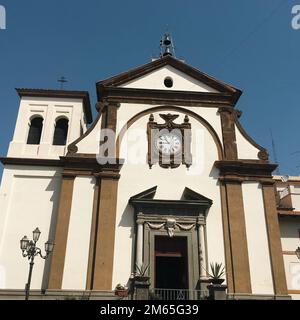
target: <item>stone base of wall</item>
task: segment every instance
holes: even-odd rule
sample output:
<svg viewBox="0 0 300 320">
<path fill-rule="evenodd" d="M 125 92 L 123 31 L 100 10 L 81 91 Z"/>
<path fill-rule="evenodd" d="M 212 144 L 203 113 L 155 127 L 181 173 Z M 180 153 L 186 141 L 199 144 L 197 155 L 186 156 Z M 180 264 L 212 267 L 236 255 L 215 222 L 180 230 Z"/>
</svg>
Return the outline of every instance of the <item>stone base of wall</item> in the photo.
<svg viewBox="0 0 300 320">
<path fill-rule="evenodd" d="M 267 295 L 249 294 L 227 294 L 227 300 L 291 300 L 291 296 L 287 295 Z"/>
<path fill-rule="evenodd" d="M 71 290 L 48 290 L 44 291 L 38 290 L 31 290 L 29 299 L 32 300 L 115 300 L 130 299 L 129 297 L 123 298 L 116 296 L 114 291 L 93 291 L 85 290 L 81 291 Z M 291 296 L 287 295 L 267 295 L 245 294 L 227 294 L 227 300 L 291 300 Z M 24 290 L 0 290 L 0 300 L 25 300 L 25 294 Z"/>
<path fill-rule="evenodd" d="M 81 291 L 67 290 L 47 290 L 43 291 L 39 290 L 31 290 L 29 299 L 32 300 L 119 300 L 123 299 L 117 296 L 116 296 L 114 291 L 91 291 L 85 290 Z M 0 290 L 0 300 L 25 300 L 25 294 L 24 290 Z"/>
</svg>

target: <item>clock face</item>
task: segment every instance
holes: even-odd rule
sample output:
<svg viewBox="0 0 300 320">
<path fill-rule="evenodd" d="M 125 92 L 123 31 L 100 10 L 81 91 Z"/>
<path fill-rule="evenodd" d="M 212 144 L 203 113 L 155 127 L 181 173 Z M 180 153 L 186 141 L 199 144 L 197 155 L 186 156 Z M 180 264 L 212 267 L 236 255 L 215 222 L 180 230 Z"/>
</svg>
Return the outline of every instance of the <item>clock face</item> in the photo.
<svg viewBox="0 0 300 320">
<path fill-rule="evenodd" d="M 180 152 L 182 148 L 182 145 L 180 137 L 175 134 L 169 133 L 165 133 L 161 134 L 157 137 L 155 142 L 157 150 L 164 155 L 172 155 L 176 154 Z"/>
</svg>

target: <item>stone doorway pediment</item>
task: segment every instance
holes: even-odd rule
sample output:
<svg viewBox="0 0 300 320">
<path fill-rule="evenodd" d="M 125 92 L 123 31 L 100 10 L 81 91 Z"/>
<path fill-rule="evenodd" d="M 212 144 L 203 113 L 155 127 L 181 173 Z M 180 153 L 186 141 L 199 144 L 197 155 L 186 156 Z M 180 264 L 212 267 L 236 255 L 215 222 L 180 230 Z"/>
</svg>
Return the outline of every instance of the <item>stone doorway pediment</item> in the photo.
<svg viewBox="0 0 300 320">
<path fill-rule="evenodd" d="M 196 217 L 194 216 L 206 215 L 208 210 L 211 206 L 213 202 L 212 200 L 186 187 L 185 188 L 182 194 L 181 199 L 176 200 L 172 200 L 154 199 L 157 189 L 157 185 L 134 196 L 129 199 L 129 203 L 135 208 L 136 212 L 143 212 L 143 214 L 161 215 L 190 216 Z"/>
</svg>

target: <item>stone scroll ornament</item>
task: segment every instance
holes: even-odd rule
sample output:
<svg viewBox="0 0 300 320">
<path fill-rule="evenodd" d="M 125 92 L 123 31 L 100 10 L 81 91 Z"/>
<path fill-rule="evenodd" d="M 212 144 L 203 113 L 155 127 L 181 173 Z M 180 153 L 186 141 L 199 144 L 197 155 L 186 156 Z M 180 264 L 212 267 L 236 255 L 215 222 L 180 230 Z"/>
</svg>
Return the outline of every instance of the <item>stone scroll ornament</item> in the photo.
<svg viewBox="0 0 300 320">
<path fill-rule="evenodd" d="M 149 226 L 150 228 L 155 230 L 159 230 L 164 227 L 167 231 L 169 237 L 174 237 L 174 232 L 176 228 L 177 227 L 182 230 L 187 231 L 191 230 L 194 226 L 195 228 L 195 223 L 191 224 L 185 225 L 178 223 L 177 223 L 175 219 L 169 218 L 171 219 L 166 219 L 166 221 L 162 223 L 158 224 L 159 223 L 154 223 L 146 222 Z"/>
</svg>

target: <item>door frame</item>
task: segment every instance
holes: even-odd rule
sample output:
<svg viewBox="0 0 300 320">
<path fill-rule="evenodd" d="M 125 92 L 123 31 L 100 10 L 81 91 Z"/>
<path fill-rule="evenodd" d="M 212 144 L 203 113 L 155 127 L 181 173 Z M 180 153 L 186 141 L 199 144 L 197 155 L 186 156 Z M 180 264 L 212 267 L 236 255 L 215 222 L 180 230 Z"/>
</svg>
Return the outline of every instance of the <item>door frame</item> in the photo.
<svg viewBox="0 0 300 320">
<path fill-rule="evenodd" d="M 173 285 L 175 285 L 174 289 L 189 289 L 189 272 L 188 265 L 189 267 L 188 256 L 188 241 L 187 237 L 183 236 L 172 237 L 155 235 L 154 238 L 154 247 L 155 251 L 154 260 L 154 276 L 153 281 L 155 285 L 155 288 L 159 288 L 162 289 L 163 287 L 158 286 L 156 280 L 157 282 L 158 267 L 157 269 L 158 259 L 163 257 L 155 254 L 157 249 L 156 244 L 158 244 L 157 240 L 159 240 L 155 237 L 159 237 L 161 239 L 166 239 L 171 242 L 170 243 L 171 245 L 172 240 L 177 241 L 175 240 L 179 240 L 185 245 L 180 248 L 185 250 L 179 252 L 182 254 L 181 257 L 172 257 L 172 255 L 164 255 L 164 258 L 169 258 L 167 268 L 169 268 L 172 259 L 183 259 L 181 260 L 184 264 L 182 271 L 183 273 L 186 277 L 186 279 L 184 283 L 185 287 L 183 288 L 182 288 L 178 286 L 176 287 L 176 281 L 174 281 L 171 277 Z M 168 270 L 165 270 L 162 275 L 163 277 L 167 276 Z M 173 287 L 168 287 L 165 289 L 173 289 L 171 288 Z M 174 246 L 175 250 L 176 250 L 176 246 Z M 179 276 L 178 272 L 175 271 L 178 275 Z"/>
<path fill-rule="evenodd" d="M 199 277 L 198 249 L 197 231 L 194 227 L 191 231 L 186 231 L 174 230 L 174 237 L 187 237 L 187 252 L 188 274 L 188 289 L 193 290 L 197 288 Z M 144 237 L 144 262 L 147 266 L 149 263 L 150 287 L 152 289 L 154 289 L 155 273 L 155 236 L 167 236 L 166 231 L 158 230 L 152 230 L 146 223 L 144 226 L 145 230 Z"/>
</svg>

